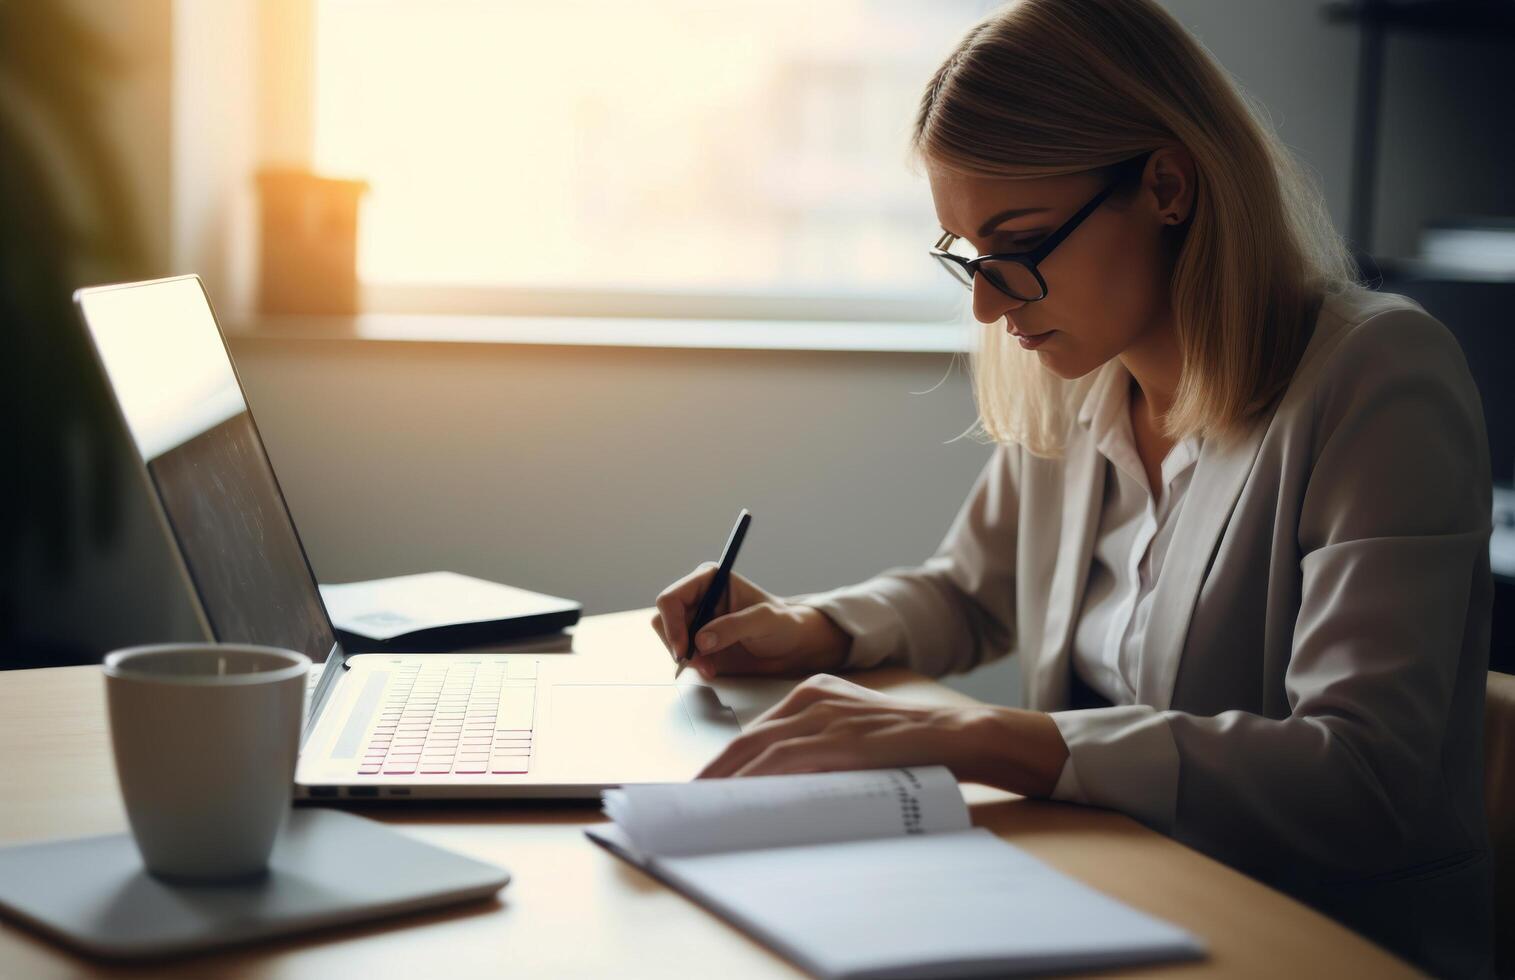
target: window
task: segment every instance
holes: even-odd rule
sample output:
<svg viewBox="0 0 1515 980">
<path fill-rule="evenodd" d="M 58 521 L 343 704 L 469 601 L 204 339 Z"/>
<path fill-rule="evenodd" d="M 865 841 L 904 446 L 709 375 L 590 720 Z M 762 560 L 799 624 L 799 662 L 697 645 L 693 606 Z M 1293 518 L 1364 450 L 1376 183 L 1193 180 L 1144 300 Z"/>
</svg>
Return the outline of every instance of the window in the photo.
<svg viewBox="0 0 1515 980">
<path fill-rule="evenodd" d="M 983 0 L 566 0 L 534 3 L 474 0 L 315 0 L 314 163 L 320 172 L 361 177 L 372 185 L 361 218 L 359 269 L 372 308 L 418 309 L 444 294 L 482 311 L 862 319 L 947 319 L 961 304 L 961 292 L 925 255 L 937 225 L 925 180 L 906 161 L 908 131 L 924 84 L 957 39 L 990 6 Z"/>
</svg>

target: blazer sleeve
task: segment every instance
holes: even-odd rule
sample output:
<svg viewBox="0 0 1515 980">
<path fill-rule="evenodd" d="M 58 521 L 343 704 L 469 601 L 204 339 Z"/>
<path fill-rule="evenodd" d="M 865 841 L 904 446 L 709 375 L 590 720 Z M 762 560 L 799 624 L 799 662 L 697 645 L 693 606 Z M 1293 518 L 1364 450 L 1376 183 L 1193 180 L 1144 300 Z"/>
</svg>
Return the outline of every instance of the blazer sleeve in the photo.
<svg viewBox="0 0 1515 980">
<path fill-rule="evenodd" d="M 790 599 L 822 610 L 854 639 L 845 669 L 863 669 L 887 664 L 904 665 L 931 677 L 966 670 L 1008 653 L 1014 638 L 1014 570 L 1016 561 L 1018 450 L 1001 445 L 994 450 L 936 552 L 920 566 L 891 568 L 859 584 Z"/>
<path fill-rule="evenodd" d="M 1416 832 L 1433 794 L 1446 793 L 1441 760 L 1462 657 L 1476 653 L 1478 603 L 1487 603 L 1490 478 L 1481 407 L 1459 346 L 1443 326 L 1421 311 L 1399 309 L 1369 318 L 1340 342 L 1314 392 L 1313 466 L 1299 506 L 1300 600 L 1284 682 L 1290 714 L 1278 718 L 1238 711 L 1202 716 L 1139 705 L 1052 713 L 1070 748 L 1080 791 L 1093 804 L 1120 809 L 1208 853 L 1286 856 L 1347 874 L 1380 870 Z"/>
</svg>

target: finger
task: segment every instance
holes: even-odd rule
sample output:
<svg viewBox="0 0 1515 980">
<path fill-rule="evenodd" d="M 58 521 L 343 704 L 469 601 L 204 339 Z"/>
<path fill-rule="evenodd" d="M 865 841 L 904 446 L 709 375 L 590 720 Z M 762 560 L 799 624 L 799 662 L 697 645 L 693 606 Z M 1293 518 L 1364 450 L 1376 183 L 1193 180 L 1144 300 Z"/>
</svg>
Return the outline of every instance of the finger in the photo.
<svg viewBox="0 0 1515 980">
<path fill-rule="evenodd" d="M 732 775 L 777 742 L 816 734 L 826 728 L 835 717 L 836 707 L 818 705 L 812 709 L 791 717 L 755 725 L 727 745 L 701 772 L 699 778 L 719 778 Z"/>
<path fill-rule="evenodd" d="M 859 761 L 854 742 L 842 742 L 824 735 L 814 735 L 779 742 L 769 747 L 761 754 L 732 775 L 738 777 L 831 771 L 867 768 Z"/>
<path fill-rule="evenodd" d="M 653 627 L 660 640 L 669 654 L 671 659 L 676 663 L 681 659 L 675 651 L 670 638 L 667 633 L 661 614 L 655 614 L 652 621 Z"/>
<path fill-rule="evenodd" d="M 738 777 L 795 772 L 812 772 L 921 766 L 941 764 L 956 769 L 938 741 L 927 737 L 921 725 L 886 712 L 874 715 L 860 714 L 846 718 L 813 735 L 778 742 L 733 774 Z"/>
<path fill-rule="evenodd" d="M 704 678 L 709 680 L 718 675 L 733 675 L 792 676 L 807 673 L 794 659 L 792 646 L 779 635 L 786 627 L 787 614 L 770 603 L 765 602 L 714 621 L 707 630 L 701 630 L 698 636 L 712 635 L 717 638 L 712 642 L 717 649 L 712 653 L 701 652 L 696 643 L 694 664 Z"/>
<path fill-rule="evenodd" d="M 675 657 L 683 657 L 689 616 L 703 594 L 717 566 L 712 562 L 704 562 L 692 572 L 677 581 L 660 593 L 655 602 L 657 610 L 663 619 L 663 635 Z"/>
<path fill-rule="evenodd" d="M 663 621 L 661 613 L 654 613 L 651 619 L 651 624 L 654 631 L 673 659 L 677 660 L 664 630 Z"/>
<path fill-rule="evenodd" d="M 695 778 L 700 779 L 731 777 L 741 768 L 766 751 L 774 742 L 774 737 L 770 731 L 760 731 L 753 727 L 731 742 L 714 758 L 705 765 Z"/>
<path fill-rule="evenodd" d="M 778 625 L 778 612 L 771 603 L 762 602 L 732 613 L 715 618 L 698 632 L 695 638 L 697 655 L 709 655 L 740 643 L 745 644 L 750 652 L 752 642 L 773 635 Z"/>
<path fill-rule="evenodd" d="M 707 680 L 720 676 L 771 675 L 784 673 L 787 665 L 784 661 L 770 657 L 759 657 L 739 645 L 711 654 L 697 655 L 691 665 Z"/>
<path fill-rule="evenodd" d="M 853 700 L 862 703 L 876 704 L 879 698 L 867 689 L 829 674 L 817 674 L 811 676 L 791 690 L 784 698 L 761 714 L 756 720 L 756 724 L 796 714 L 818 701 L 830 699 Z M 869 697 L 862 696 L 857 692 L 862 692 Z"/>
</svg>

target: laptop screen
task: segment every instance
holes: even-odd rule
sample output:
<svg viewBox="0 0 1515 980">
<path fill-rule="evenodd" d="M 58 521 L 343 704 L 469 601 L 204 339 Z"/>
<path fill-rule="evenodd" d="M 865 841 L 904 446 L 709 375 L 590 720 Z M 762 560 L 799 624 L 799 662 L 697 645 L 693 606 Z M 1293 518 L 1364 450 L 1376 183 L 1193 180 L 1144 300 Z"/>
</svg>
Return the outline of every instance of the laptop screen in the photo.
<svg viewBox="0 0 1515 980">
<path fill-rule="evenodd" d="M 198 277 L 79 291 L 78 302 L 133 441 L 148 472 L 216 640 L 277 646 L 303 652 L 317 662 L 324 662 L 336 641 L 306 558 L 239 385 L 227 351 Z"/>
</svg>

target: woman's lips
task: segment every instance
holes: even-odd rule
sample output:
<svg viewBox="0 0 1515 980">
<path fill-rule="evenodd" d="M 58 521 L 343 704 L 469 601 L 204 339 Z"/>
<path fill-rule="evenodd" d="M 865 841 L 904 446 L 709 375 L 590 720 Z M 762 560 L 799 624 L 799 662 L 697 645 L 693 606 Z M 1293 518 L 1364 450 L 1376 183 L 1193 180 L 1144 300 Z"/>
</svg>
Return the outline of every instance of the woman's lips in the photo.
<svg viewBox="0 0 1515 980">
<path fill-rule="evenodd" d="M 1049 339 L 1057 331 L 1051 330 L 1035 334 L 1028 334 L 1016 329 L 1011 329 L 1010 333 L 1016 337 L 1022 347 L 1029 350 L 1036 349 Z"/>
</svg>

